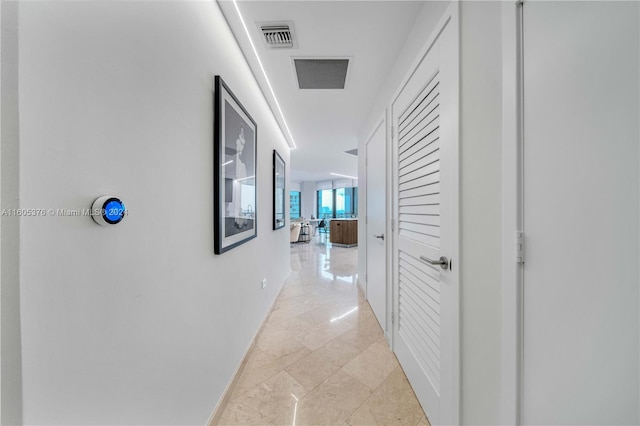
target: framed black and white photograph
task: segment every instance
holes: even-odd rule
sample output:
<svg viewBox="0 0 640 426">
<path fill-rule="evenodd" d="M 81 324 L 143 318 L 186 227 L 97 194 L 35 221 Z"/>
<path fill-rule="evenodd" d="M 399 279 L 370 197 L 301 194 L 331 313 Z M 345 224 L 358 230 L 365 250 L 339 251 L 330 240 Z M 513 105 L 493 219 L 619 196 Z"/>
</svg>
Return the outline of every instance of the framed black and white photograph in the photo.
<svg viewBox="0 0 640 426">
<path fill-rule="evenodd" d="M 273 228 L 274 230 L 282 228 L 285 226 L 285 162 L 275 149 L 273 155 Z"/>
<path fill-rule="evenodd" d="M 257 125 L 220 76 L 215 76 L 214 152 L 214 249 L 216 254 L 221 254 L 257 236 L 257 191 L 256 173 L 257 157 Z"/>
</svg>

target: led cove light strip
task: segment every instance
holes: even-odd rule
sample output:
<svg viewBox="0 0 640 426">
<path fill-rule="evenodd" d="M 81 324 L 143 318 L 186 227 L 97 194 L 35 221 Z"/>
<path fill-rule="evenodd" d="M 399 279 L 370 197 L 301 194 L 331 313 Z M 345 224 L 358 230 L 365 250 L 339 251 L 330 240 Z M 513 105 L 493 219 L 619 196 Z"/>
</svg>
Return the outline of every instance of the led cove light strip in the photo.
<svg viewBox="0 0 640 426">
<path fill-rule="evenodd" d="M 275 102 L 277 108 L 281 116 L 282 120 L 290 139 L 290 143 L 289 145 L 291 149 L 295 149 L 296 147 L 295 141 L 287 124 L 283 113 L 276 96 L 266 72 L 256 49 L 244 20 L 237 3 L 236 0 L 232 0 L 238 14 L 240 20 L 245 31 L 262 72 L 265 79 Z"/>
<path fill-rule="evenodd" d="M 358 180 L 358 177 L 346 175 L 335 173 L 330 173 L 330 175 L 342 177 Z"/>
</svg>

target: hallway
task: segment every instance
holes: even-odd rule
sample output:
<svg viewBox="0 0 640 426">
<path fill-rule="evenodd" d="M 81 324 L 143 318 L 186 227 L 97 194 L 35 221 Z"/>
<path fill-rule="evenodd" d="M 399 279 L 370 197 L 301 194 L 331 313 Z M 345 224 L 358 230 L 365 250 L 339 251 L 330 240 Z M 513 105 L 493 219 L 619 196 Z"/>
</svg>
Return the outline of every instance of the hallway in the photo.
<svg viewBox="0 0 640 426">
<path fill-rule="evenodd" d="M 276 425 L 292 424 L 363 425 L 384 424 L 425 425 L 429 424 L 400 366 L 384 340 L 383 332 L 357 284 L 357 248 L 333 247 L 325 243 L 326 235 L 313 237 L 312 242 L 291 245 L 292 272 L 257 338 L 219 419 L 221 425 L 271 424 Z"/>
</svg>

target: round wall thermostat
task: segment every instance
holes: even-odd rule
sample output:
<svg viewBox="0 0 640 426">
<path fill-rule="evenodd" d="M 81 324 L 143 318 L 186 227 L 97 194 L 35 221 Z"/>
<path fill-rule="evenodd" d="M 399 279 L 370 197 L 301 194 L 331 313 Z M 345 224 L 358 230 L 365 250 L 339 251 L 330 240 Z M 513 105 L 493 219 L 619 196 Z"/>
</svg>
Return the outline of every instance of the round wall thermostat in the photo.
<svg viewBox="0 0 640 426">
<path fill-rule="evenodd" d="M 118 197 L 106 195 L 98 198 L 92 203 L 91 213 L 93 220 L 100 225 L 115 225 L 122 221 L 127 212 L 124 204 Z"/>
</svg>

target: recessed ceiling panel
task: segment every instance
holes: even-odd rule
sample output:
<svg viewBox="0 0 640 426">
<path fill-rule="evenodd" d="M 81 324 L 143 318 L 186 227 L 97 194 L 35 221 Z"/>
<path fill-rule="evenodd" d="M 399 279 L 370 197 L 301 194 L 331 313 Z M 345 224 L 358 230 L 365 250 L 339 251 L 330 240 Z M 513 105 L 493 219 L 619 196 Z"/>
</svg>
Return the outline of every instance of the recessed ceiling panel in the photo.
<svg viewBox="0 0 640 426">
<path fill-rule="evenodd" d="M 349 59 L 301 59 L 295 58 L 294 61 L 299 89 L 344 89 L 346 81 Z"/>
</svg>

